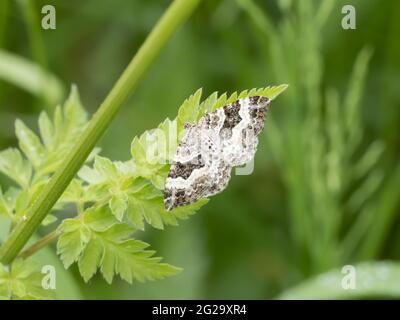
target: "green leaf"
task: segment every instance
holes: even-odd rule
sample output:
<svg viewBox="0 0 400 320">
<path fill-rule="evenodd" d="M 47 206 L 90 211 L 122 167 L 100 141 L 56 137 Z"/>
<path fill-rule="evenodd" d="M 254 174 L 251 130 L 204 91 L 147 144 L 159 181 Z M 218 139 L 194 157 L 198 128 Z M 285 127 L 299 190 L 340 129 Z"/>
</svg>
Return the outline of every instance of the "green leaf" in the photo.
<svg viewBox="0 0 400 320">
<path fill-rule="evenodd" d="M 178 125 L 178 133 L 181 132 L 185 123 L 195 123 L 206 113 L 211 112 L 219 108 L 234 102 L 239 99 L 254 96 L 262 96 L 273 100 L 284 91 L 287 89 L 288 85 L 285 84 L 277 86 L 270 86 L 262 88 L 256 88 L 249 90 L 245 90 L 240 93 L 234 92 L 228 97 L 227 93 L 223 93 L 220 97 L 216 91 L 202 102 L 200 103 L 202 90 L 200 89 L 193 95 L 183 103 L 179 109 L 178 116 L 176 120 Z"/>
<path fill-rule="evenodd" d="M 213 110 L 213 106 L 217 103 L 218 97 L 218 92 L 213 92 L 204 102 L 203 101 L 199 107 L 200 111 L 200 114 L 203 114 L 211 112 Z"/>
<path fill-rule="evenodd" d="M 9 210 L 8 206 L 6 202 L 3 194 L 1 188 L 0 189 L 0 216 L 2 216 L 6 218 L 10 218 L 10 214 L 11 214 Z"/>
<path fill-rule="evenodd" d="M 0 79 L 4 80 L 17 86 L 34 95 L 44 97 L 48 101 L 49 105 L 54 105 L 60 101 L 64 93 L 64 89 L 59 80 L 52 74 L 42 68 L 38 65 L 22 57 L 0 49 Z"/>
<path fill-rule="evenodd" d="M 85 197 L 85 201 L 91 200 L 98 203 L 108 203 L 112 213 L 118 221 L 122 221 L 127 210 L 128 204 L 128 193 L 134 191 L 137 186 L 136 183 L 136 179 L 141 184 L 141 179 L 133 177 L 133 172 L 129 162 L 125 163 L 120 162 L 114 163 L 106 158 L 96 156 L 93 169 L 87 166 L 82 169 L 79 176 L 91 185 L 87 187 L 81 185 L 80 188 L 85 190 L 81 197 Z M 71 192 L 67 192 L 67 196 L 71 198 Z M 77 189 L 78 185 L 74 188 Z"/>
<path fill-rule="evenodd" d="M 163 188 L 163 184 L 161 187 L 159 173 L 165 166 L 165 162 L 167 158 L 166 152 L 163 152 L 164 147 L 160 147 L 156 142 L 150 142 L 150 140 L 146 140 L 148 134 L 147 132 L 141 136 L 140 139 L 135 137 L 132 143 L 131 147 L 131 151 L 132 157 L 137 175 L 138 175 L 152 181 L 159 187 Z"/>
<path fill-rule="evenodd" d="M 68 268 L 73 262 L 77 261 L 80 272 L 83 278 L 86 282 L 90 280 L 99 268 L 107 283 L 111 283 L 115 275 L 120 275 L 121 278 L 130 283 L 135 279 L 140 281 L 160 279 L 175 274 L 180 269 L 161 262 L 161 258 L 153 257 L 154 251 L 144 250 L 149 246 L 145 243 L 131 238 L 134 229 L 126 224 L 118 223 L 113 218 L 106 206 L 100 209 L 90 209 L 84 213 L 82 217 L 74 219 L 68 219 L 63 222 L 59 229 L 61 235 L 58 241 L 57 248 L 65 267 Z"/>
<path fill-rule="evenodd" d="M 101 241 L 95 238 L 93 238 L 87 245 L 83 251 L 82 256 L 79 260 L 78 264 L 79 270 L 85 282 L 87 282 L 94 276 L 98 269 L 101 265 L 103 253 L 103 247 Z"/>
<path fill-rule="evenodd" d="M 18 222 L 22 219 L 24 219 L 23 217 L 27 215 L 27 210 L 32 203 L 36 200 L 43 187 L 46 183 L 48 181 L 42 180 L 44 181 L 40 181 L 35 184 L 33 184 L 30 188 L 16 191 L 17 190 L 13 191 L 16 192 L 15 197 L 15 217 L 19 220 L 15 221 Z"/>
<path fill-rule="evenodd" d="M 128 212 L 128 218 L 136 228 L 144 230 L 144 220 L 155 228 L 159 229 L 163 229 L 164 225 L 161 216 L 163 208 L 162 207 L 162 198 L 150 199 L 143 199 L 131 197 L 129 201 Z"/>
<path fill-rule="evenodd" d="M 25 155 L 33 165 L 36 168 L 40 166 L 43 160 L 44 156 L 44 148 L 41 143 L 37 135 L 25 125 L 22 121 L 16 120 L 15 126 L 16 130 L 16 134 L 19 141 L 19 145 L 21 150 L 23 151 Z"/>
<path fill-rule="evenodd" d="M 126 209 L 126 205 L 124 204 L 126 197 L 126 189 L 130 188 L 134 180 L 133 175 L 130 167 L 129 162 L 125 163 L 119 162 L 114 163 L 110 160 L 96 155 L 93 169 L 85 165 L 79 172 L 79 177 L 84 180 L 85 184 L 81 188 L 83 190 L 82 198 L 86 202 L 109 203 L 110 207 L 115 215 L 121 219 Z"/>
<path fill-rule="evenodd" d="M 176 274 L 180 269 L 164 263 L 160 263 L 161 258 L 153 257 L 155 251 L 144 250 L 148 245 L 145 243 L 134 239 L 124 240 L 125 235 L 122 229 L 122 236 L 118 236 L 121 231 L 119 225 L 115 225 L 111 228 L 98 236 L 99 241 L 100 240 L 103 246 L 103 263 L 101 269 L 104 277 L 108 283 L 111 283 L 115 274 L 119 274 L 121 278 L 130 283 L 135 279 L 142 282 L 149 280 L 154 280 L 164 278 Z"/>
<path fill-rule="evenodd" d="M 41 184 L 47 181 L 50 174 L 54 172 L 62 162 L 78 137 L 82 134 L 87 122 L 87 116 L 80 102 L 76 87 L 73 86 L 70 95 L 63 108 L 56 107 L 53 122 L 44 111 L 39 118 L 39 124 L 40 138 L 20 120 L 16 121 L 15 126 L 20 148 L 28 160 L 26 160 L 18 149 L 10 149 L 0 152 L 0 172 L 6 175 L 13 180 L 24 189 L 28 189 L 33 184 Z"/>
<path fill-rule="evenodd" d="M 128 200 L 127 196 L 123 193 L 120 193 L 113 195 L 109 203 L 110 208 L 113 215 L 118 219 L 116 220 L 122 221 L 123 218 L 128 206 L 127 200 L 128 202 Z"/>
<path fill-rule="evenodd" d="M 46 113 L 42 112 L 39 118 L 39 124 L 40 138 L 20 120 L 15 122 L 16 132 L 19 142 L 19 146 L 26 158 L 25 159 L 19 150 L 11 148 L 0 152 L 0 171 L 18 184 L 23 189 L 14 192 L 13 203 L 5 212 L 3 201 L 0 205 L 1 214 L 6 213 L 11 219 L 11 213 L 15 213 L 14 218 L 14 222 L 18 222 L 26 216 L 28 207 L 34 202 L 44 185 L 47 184 L 50 174 L 54 172 L 64 159 L 75 141 L 81 134 L 87 122 L 87 115 L 80 102 L 78 93 L 76 87 L 73 86 L 69 97 L 62 108 L 58 106 L 55 110 L 53 122 Z M 77 192 L 77 187 L 76 183 L 72 183 L 71 189 L 66 193 L 65 198 L 60 200 L 53 209 L 58 210 L 67 198 L 72 196 L 70 192 Z M 57 218 L 53 215 L 48 215 L 41 225 L 47 225 L 55 222 Z M 81 190 L 81 198 L 85 190 L 80 184 Z M 88 197 L 93 194 L 87 191 Z M 98 152 L 98 149 L 93 152 Z"/>
<path fill-rule="evenodd" d="M 107 182 L 107 178 L 105 177 L 99 172 L 95 169 L 85 165 L 81 169 L 78 173 L 78 177 L 80 178 L 89 184 L 95 185 Z"/>
<path fill-rule="evenodd" d="M 96 155 L 94 164 L 94 168 L 100 176 L 102 176 L 104 180 L 108 180 L 112 181 L 118 178 L 118 173 L 117 169 L 111 160 L 108 159 L 103 157 L 97 156 Z"/>
<path fill-rule="evenodd" d="M 197 117 L 199 110 L 200 101 L 202 94 L 202 89 L 198 89 L 195 93 L 185 100 L 181 107 L 179 108 L 178 115 L 177 120 L 178 118 L 178 125 L 182 126 L 185 123 L 194 123 L 197 121 Z"/>
<path fill-rule="evenodd" d="M 44 153 L 43 160 L 39 163 L 38 170 L 42 176 L 43 175 L 53 173 L 65 158 L 67 154 L 71 149 L 76 140 L 78 139 L 85 128 L 87 123 L 87 114 L 81 104 L 76 86 L 72 86 L 70 95 L 62 108 L 58 107 L 55 110 L 53 121 L 52 122 L 46 113 L 42 113 L 39 118 L 39 127 L 41 140 L 43 143 Z"/>
<path fill-rule="evenodd" d="M 57 217 L 51 214 L 47 215 L 45 219 L 42 221 L 42 225 L 45 226 L 46 226 L 50 225 L 54 223 L 58 220 Z"/>
<path fill-rule="evenodd" d="M 135 164 L 140 164 L 145 163 L 146 155 L 145 150 L 141 143 L 140 139 L 138 137 L 134 137 L 134 138 L 131 145 L 131 154 Z"/>
<path fill-rule="evenodd" d="M 279 298 L 284 299 L 352 299 L 372 297 L 393 298 L 400 298 L 400 287 L 398 284 L 400 280 L 400 264 L 395 262 L 387 262 L 366 262 L 355 265 L 353 269 L 334 270 L 324 273 L 302 283 L 295 287 L 284 292 Z M 346 284 L 346 277 L 351 277 L 350 270 L 354 270 L 355 288 L 353 289 L 349 286 L 350 282 Z"/>
<path fill-rule="evenodd" d="M 269 86 L 264 88 L 258 89 L 253 92 L 250 91 L 250 94 L 258 96 L 257 95 L 261 96 L 266 97 L 271 100 L 273 100 L 275 99 L 288 88 L 288 85 L 286 84 L 281 84 L 283 85 L 273 86 Z"/>
<path fill-rule="evenodd" d="M 44 276 L 41 272 L 38 264 L 31 260 L 16 259 L 12 264 L 11 271 L 0 263 L 0 299 L 41 299 L 39 300 L 48 299 L 54 299 L 54 291 L 44 289 L 42 286 L 42 281 Z"/>
<path fill-rule="evenodd" d="M 40 116 L 38 121 L 40 134 L 43 141 L 44 145 L 47 149 L 51 147 L 54 142 L 54 129 L 55 131 L 53 124 L 50 119 L 46 112 L 41 112 Z"/>
<path fill-rule="evenodd" d="M 239 93 L 235 92 L 228 97 L 226 93 L 225 93 L 218 97 L 218 93 L 215 92 L 202 102 L 198 108 L 197 120 L 206 113 L 213 111 L 228 104 L 235 102 L 236 100 L 253 96 L 259 96 L 266 97 L 271 100 L 273 100 L 283 92 L 287 89 L 288 85 L 284 84 L 277 86 L 270 86 L 262 88 L 256 88 L 249 90 L 245 90 Z M 178 116 L 179 119 L 179 113 Z"/>
<path fill-rule="evenodd" d="M 0 216 L 2 216 L 13 221 L 15 219 L 14 214 L 15 207 L 16 203 L 16 198 L 17 196 L 18 190 L 14 188 L 10 188 L 4 195 L 0 186 Z"/>
<path fill-rule="evenodd" d="M 88 240 L 86 235 L 88 231 L 86 230 L 81 220 L 75 219 L 65 219 L 59 227 L 60 236 L 57 243 L 57 254 L 59 254 L 62 261 L 66 269 L 75 262 L 76 262 L 85 246 Z"/>
<path fill-rule="evenodd" d="M 79 128 L 79 124 L 85 126 L 87 121 L 87 113 L 83 107 L 80 98 L 78 90 L 76 85 L 71 86 L 71 92 L 64 106 L 64 129 L 68 132 L 73 135 L 80 134 L 84 128 Z M 59 134 L 62 132 L 57 132 L 62 128 L 55 128 L 55 131 Z"/>
<path fill-rule="evenodd" d="M 178 137 L 177 120 L 172 121 L 167 119 L 156 128 L 157 129 L 147 131 L 140 136 L 133 139 L 131 146 L 132 163 L 136 177 L 138 175 L 151 181 L 156 188 L 161 190 L 164 188 L 165 180 L 168 174 L 170 162 L 174 155 L 178 144 Z"/>
<path fill-rule="evenodd" d="M 22 156 L 19 150 L 14 148 L 10 148 L 0 152 L 0 172 L 7 176 L 23 188 L 27 188 L 30 183 L 32 175 L 32 168 L 29 162 L 26 161 Z"/>
<path fill-rule="evenodd" d="M 208 202 L 208 199 L 202 199 L 190 205 L 180 207 L 170 211 L 165 211 L 162 193 L 153 187 L 149 186 L 142 189 L 138 192 L 129 195 L 128 216 L 129 221 L 138 229 L 144 230 L 144 220 L 153 227 L 159 229 L 163 229 L 165 224 L 166 225 L 178 226 L 178 219 L 186 219 L 191 215 L 195 214 L 200 208 Z"/>
<path fill-rule="evenodd" d="M 61 201 L 66 202 L 77 203 L 86 201 L 85 200 L 85 192 L 87 192 L 86 188 L 83 185 L 83 181 L 82 181 L 78 179 L 74 179 L 70 184 L 62 196 Z"/>
</svg>

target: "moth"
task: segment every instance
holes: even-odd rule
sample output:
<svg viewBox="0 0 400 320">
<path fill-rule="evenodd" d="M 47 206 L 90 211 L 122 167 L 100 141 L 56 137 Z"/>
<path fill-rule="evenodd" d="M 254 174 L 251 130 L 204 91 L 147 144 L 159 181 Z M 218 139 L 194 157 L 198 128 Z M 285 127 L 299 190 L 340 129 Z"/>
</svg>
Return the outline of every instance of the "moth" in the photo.
<svg viewBox="0 0 400 320">
<path fill-rule="evenodd" d="M 174 156 L 166 182 L 164 192 L 164 205 L 166 210 L 171 210 L 177 207 L 187 205 L 197 201 L 202 198 L 207 198 L 224 190 L 227 186 L 231 176 L 232 168 L 245 165 L 253 159 L 258 146 L 258 136 L 264 127 L 266 113 L 271 100 L 265 97 L 253 96 L 238 100 L 228 105 L 219 108 L 202 116 L 197 124 L 185 124 L 185 131 Z"/>
</svg>

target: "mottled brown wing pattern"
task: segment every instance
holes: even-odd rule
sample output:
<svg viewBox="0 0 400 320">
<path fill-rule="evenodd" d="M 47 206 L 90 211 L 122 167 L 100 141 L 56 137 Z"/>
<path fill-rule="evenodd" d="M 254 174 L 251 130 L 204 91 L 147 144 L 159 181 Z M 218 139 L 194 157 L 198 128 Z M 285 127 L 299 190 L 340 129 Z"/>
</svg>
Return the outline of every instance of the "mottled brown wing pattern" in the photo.
<svg viewBox="0 0 400 320">
<path fill-rule="evenodd" d="M 258 135 L 264 127 L 265 117 L 270 100 L 264 97 L 254 96 L 235 101 L 231 104 L 224 106 L 204 115 L 197 124 L 192 124 L 185 126 L 186 130 L 179 144 L 168 175 L 164 191 L 164 203 L 166 210 L 171 210 L 177 207 L 190 204 L 200 199 L 214 195 L 225 189 L 230 179 L 232 167 L 244 165 L 253 159 L 258 143 Z"/>
</svg>

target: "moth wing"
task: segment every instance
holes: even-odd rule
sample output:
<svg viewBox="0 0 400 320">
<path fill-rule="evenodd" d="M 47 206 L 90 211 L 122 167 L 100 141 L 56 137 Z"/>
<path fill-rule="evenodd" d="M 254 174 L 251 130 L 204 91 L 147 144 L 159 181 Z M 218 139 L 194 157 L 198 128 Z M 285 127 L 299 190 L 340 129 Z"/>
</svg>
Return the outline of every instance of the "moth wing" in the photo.
<svg viewBox="0 0 400 320">
<path fill-rule="evenodd" d="M 164 193 L 164 205 L 167 210 L 171 210 L 176 207 L 192 203 L 200 199 L 214 195 L 224 190 L 229 182 L 232 168 L 236 166 L 245 165 L 253 158 L 257 148 L 259 134 L 264 126 L 266 109 L 269 103 L 268 99 L 260 97 L 251 97 L 238 100 L 233 103 L 206 114 L 200 119 L 198 125 L 188 125 L 179 145 L 166 182 Z"/>
</svg>

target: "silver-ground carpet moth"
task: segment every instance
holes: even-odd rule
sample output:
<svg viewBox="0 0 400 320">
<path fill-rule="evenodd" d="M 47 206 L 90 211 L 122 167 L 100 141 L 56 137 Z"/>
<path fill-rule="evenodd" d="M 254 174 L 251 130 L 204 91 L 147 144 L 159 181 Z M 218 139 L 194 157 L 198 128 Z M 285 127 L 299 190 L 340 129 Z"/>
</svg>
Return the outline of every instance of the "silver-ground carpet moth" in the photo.
<svg viewBox="0 0 400 320">
<path fill-rule="evenodd" d="M 171 210 L 177 207 L 190 204 L 200 199 L 214 195 L 224 190 L 229 182 L 232 168 L 245 165 L 253 159 L 257 148 L 259 134 L 264 127 L 266 111 L 270 101 L 267 97 L 254 96 L 244 98 L 205 114 L 197 124 L 185 124 L 185 132 L 178 146 L 170 168 L 164 191 L 164 205 L 166 210 Z"/>
</svg>

